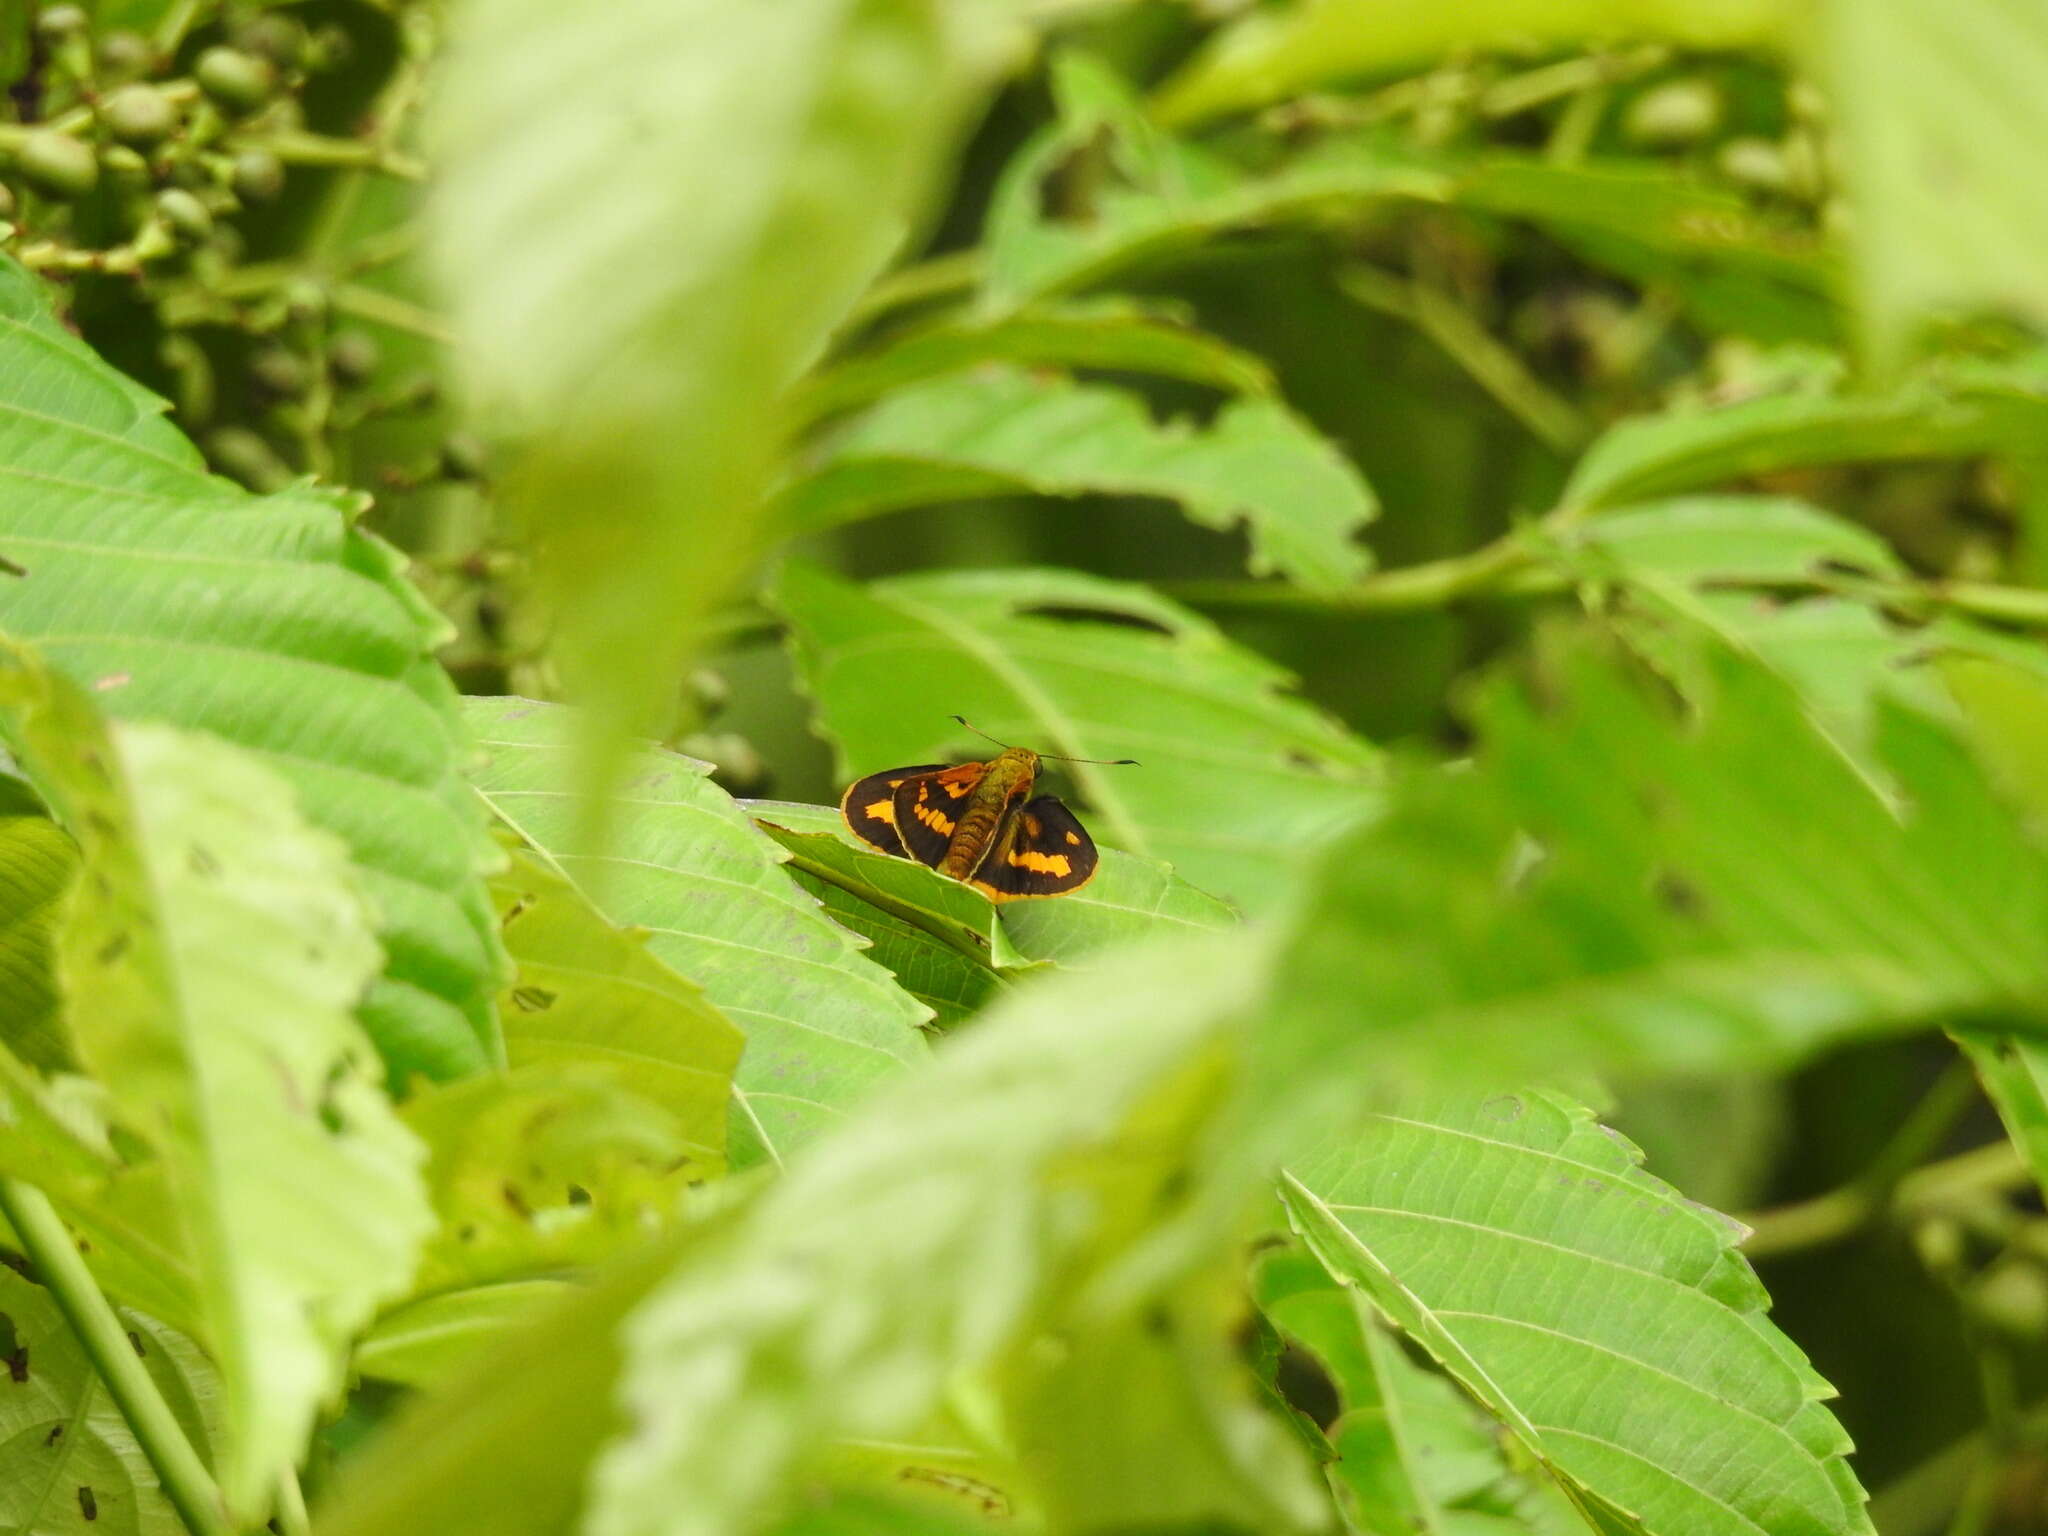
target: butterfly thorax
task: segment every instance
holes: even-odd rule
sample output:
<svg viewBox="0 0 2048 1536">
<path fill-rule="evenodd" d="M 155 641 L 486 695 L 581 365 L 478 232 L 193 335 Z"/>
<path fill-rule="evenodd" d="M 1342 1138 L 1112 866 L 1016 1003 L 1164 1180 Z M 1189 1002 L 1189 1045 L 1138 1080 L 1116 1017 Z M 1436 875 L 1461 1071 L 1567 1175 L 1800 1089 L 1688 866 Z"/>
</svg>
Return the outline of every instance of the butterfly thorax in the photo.
<svg viewBox="0 0 2048 1536">
<path fill-rule="evenodd" d="M 986 774 L 974 788 L 965 810 L 961 813 L 945 855 L 938 868 L 941 873 L 964 880 L 991 850 L 1006 811 L 1029 795 L 1039 767 L 1039 754 L 1027 748 L 1011 747 L 989 762 Z"/>
</svg>

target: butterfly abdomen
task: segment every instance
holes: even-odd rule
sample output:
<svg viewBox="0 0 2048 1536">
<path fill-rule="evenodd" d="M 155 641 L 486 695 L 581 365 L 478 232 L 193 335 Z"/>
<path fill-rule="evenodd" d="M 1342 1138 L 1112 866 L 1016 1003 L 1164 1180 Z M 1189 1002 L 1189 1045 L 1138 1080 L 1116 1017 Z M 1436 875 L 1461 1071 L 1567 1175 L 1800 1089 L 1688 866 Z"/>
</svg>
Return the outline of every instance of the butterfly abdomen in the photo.
<svg viewBox="0 0 2048 1536">
<path fill-rule="evenodd" d="M 945 854 L 937 867 L 940 873 L 966 880 L 993 848 L 1003 819 L 1009 808 L 1028 794 L 1035 779 L 1038 756 L 1024 749 L 1008 749 L 990 764 L 989 771 L 975 790 L 966 809 L 961 815 Z"/>
</svg>

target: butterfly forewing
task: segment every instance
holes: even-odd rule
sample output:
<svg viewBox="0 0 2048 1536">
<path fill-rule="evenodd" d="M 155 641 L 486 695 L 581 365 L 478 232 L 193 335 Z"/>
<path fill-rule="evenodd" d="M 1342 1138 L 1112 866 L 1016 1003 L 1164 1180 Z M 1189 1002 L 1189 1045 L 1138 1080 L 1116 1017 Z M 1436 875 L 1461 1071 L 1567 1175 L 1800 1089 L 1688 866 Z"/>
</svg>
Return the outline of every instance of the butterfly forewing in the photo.
<svg viewBox="0 0 2048 1536">
<path fill-rule="evenodd" d="M 946 854 L 971 795 L 987 774 L 986 763 L 970 763 L 906 778 L 894 789 L 894 824 L 909 857 L 936 868 Z"/>
<path fill-rule="evenodd" d="M 862 778 L 850 786 L 842 797 L 841 808 L 843 817 L 851 830 L 864 841 L 885 852 L 897 856 L 907 856 L 907 850 L 896 826 L 895 797 L 897 790 L 909 780 L 943 771 L 946 764 L 928 764 L 888 770 Z"/>
<path fill-rule="evenodd" d="M 1039 796 L 1013 813 L 969 881 L 996 902 L 1063 895 L 1084 886 L 1094 876 L 1099 860 L 1094 842 L 1072 813 L 1056 796 Z"/>
</svg>

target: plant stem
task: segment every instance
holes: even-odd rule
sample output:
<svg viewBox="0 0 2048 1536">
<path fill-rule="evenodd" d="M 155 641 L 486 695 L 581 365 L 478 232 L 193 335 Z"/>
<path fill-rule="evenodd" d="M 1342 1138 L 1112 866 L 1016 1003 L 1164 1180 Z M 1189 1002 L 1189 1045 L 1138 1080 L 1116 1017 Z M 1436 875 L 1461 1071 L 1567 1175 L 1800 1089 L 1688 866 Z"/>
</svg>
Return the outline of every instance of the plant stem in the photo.
<svg viewBox="0 0 2048 1536">
<path fill-rule="evenodd" d="M 93 1279 L 54 1207 L 40 1189 L 16 1179 L 0 1179 L 0 1208 L 118 1406 L 192 1536 L 234 1536 L 217 1487 L 133 1349 L 125 1329 Z"/>
<path fill-rule="evenodd" d="M 2017 1148 L 2002 1140 L 1921 1168 L 1899 1180 L 1889 1199 L 1862 1179 L 1806 1201 L 1740 1218 L 1752 1231 L 1741 1247 L 1752 1258 L 1829 1245 L 1854 1234 L 1889 1208 L 1904 1211 L 1930 1210 L 1972 1195 L 2025 1183 L 2031 1175 Z"/>
</svg>

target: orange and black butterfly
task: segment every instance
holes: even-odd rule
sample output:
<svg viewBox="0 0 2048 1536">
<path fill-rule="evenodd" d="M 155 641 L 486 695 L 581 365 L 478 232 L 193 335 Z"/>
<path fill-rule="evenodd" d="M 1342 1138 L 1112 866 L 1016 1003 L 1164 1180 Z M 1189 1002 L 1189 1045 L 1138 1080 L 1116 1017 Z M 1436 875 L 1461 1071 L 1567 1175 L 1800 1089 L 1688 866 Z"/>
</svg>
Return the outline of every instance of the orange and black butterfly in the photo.
<svg viewBox="0 0 2048 1536">
<path fill-rule="evenodd" d="M 1095 874 L 1099 855 L 1087 831 L 1057 796 L 1030 796 L 1043 755 L 1026 748 L 1006 746 L 996 759 L 957 765 L 927 764 L 887 770 L 855 781 L 841 799 L 842 816 L 858 838 L 887 853 L 910 858 L 972 885 L 996 902 L 1066 895 L 1084 886 Z"/>
</svg>

